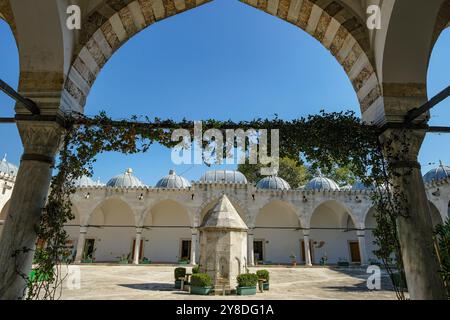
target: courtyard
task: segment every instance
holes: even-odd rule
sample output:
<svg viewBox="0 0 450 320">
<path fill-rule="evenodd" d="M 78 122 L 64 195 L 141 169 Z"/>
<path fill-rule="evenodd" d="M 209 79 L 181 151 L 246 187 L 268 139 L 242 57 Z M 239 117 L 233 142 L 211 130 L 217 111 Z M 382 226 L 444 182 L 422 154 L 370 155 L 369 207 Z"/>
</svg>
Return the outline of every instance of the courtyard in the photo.
<svg viewBox="0 0 450 320">
<path fill-rule="evenodd" d="M 373 291 L 369 290 L 366 285 L 368 275 L 364 268 L 339 268 L 317 267 L 310 268 L 298 267 L 294 268 L 282 266 L 267 266 L 255 268 L 250 268 L 250 273 L 263 268 L 270 271 L 270 290 L 263 293 L 258 293 L 254 296 L 200 296 L 194 295 L 174 289 L 173 274 L 175 266 L 124 266 L 102 265 L 82 265 L 73 267 L 79 267 L 81 272 L 81 284 L 80 289 L 69 289 L 65 284 L 61 299 L 66 300 L 152 300 L 157 299 L 166 300 L 173 299 L 180 300 L 203 299 L 268 299 L 275 300 L 279 299 L 308 300 L 322 299 L 357 300 L 391 300 L 396 299 L 395 293 L 392 289 L 388 275 L 382 272 L 381 283 L 381 290 Z"/>
</svg>

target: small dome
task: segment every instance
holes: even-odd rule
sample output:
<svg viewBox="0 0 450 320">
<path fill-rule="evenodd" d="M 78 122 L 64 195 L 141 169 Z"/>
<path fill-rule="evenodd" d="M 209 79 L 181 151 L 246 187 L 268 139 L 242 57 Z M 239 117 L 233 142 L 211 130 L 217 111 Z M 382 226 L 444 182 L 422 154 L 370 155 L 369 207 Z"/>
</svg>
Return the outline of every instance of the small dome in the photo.
<svg viewBox="0 0 450 320">
<path fill-rule="evenodd" d="M 269 176 L 262 179 L 257 183 L 256 187 L 259 189 L 263 189 L 282 190 L 287 190 L 291 189 L 291 188 L 288 182 L 281 178 L 277 176 Z"/>
<path fill-rule="evenodd" d="M 156 188 L 160 188 L 175 189 L 189 188 L 191 185 L 188 180 L 183 177 L 176 174 L 174 170 L 170 170 L 168 175 L 159 180 L 156 185 Z"/>
<path fill-rule="evenodd" d="M 74 180 L 73 182 L 75 187 L 79 188 L 82 187 L 91 187 L 104 186 L 104 182 L 103 184 L 99 179 L 96 181 L 87 176 L 83 176 L 79 178 Z"/>
<path fill-rule="evenodd" d="M 8 162 L 7 163 L 6 157 L 6 153 L 3 159 L 0 163 L 0 173 L 4 173 L 3 174 L 15 177 L 17 175 L 18 171 L 18 167 Z"/>
<path fill-rule="evenodd" d="M 107 186 L 110 187 L 122 187 L 126 188 L 135 187 L 141 187 L 145 186 L 141 180 L 140 180 L 132 174 L 133 170 L 130 168 L 124 173 L 116 176 L 112 178 L 107 182 Z"/>
<path fill-rule="evenodd" d="M 328 178 L 321 176 L 314 178 L 306 184 L 304 190 L 335 190 L 339 191 L 340 189 L 337 183 L 334 181 Z"/>
<path fill-rule="evenodd" d="M 450 178 L 450 167 L 448 166 L 443 165 L 442 161 L 440 161 L 440 163 L 439 167 L 432 169 L 426 173 L 423 177 L 423 179 L 425 183 L 429 183 L 433 181 L 444 180 L 442 179 Z"/>
<path fill-rule="evenodd" d="M 211 170 L 213 171 L 208 171 L 202 175 L 201 179 L 200 177 L 200 182 L 209 183 L 227 183 L 244 184 L 248 183 L 246 178 L 241 172 L 232 170 Z"/>
</svg>

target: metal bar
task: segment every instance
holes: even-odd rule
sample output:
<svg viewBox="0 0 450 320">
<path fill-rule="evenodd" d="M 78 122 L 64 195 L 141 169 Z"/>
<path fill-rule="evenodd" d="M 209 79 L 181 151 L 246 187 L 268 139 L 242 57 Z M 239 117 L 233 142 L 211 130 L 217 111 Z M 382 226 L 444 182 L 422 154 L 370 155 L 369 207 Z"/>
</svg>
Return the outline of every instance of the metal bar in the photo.
<svg viewBox="0 0 450 320">
<path fill-rule="evenodd" d="M 436 126 L 430 126 L 427 130 L 428 132 L 437 133 L 450 133 L 450 127 Z"/>
<path fill-rule="evenodd" d="M 0 123 L 14 123 L 16 122 L 15 118 L 7 117 L 1 117 L 0 119 Z"/>
<path fill-rule="evenodd" d="M 0 90 L 1 90 L 17 102 L 18 102 L 25 106 L 25 108 L 35 115 L 39 115 L 40 114 L 40 110 L 36 103 L 29 99 L 24 97 L 17 92 L 15 90 L 2 80 L 0 78 Z"/>
<path fill-rule="evenodd" d="M 410 123 L 416 119 L 421 115 L 428 111 L 442 101 L 447 98 L 450 94 L 450 86 L 447 86 L 447 87 L 435 96 L 421 106 L 417 108 L 413 109 L 409 111 L 405 118 L 405 123 Z"/>
</svg>

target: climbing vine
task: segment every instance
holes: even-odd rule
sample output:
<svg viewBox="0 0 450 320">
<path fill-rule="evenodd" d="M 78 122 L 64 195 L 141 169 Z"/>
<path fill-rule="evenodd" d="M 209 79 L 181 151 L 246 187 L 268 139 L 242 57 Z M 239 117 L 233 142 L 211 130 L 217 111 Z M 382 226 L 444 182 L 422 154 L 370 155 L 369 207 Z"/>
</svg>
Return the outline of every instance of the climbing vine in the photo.
<svg viewBox="0 0 450 320">
<path fill-rule="evenodd" d="M 315 168 L 330 169 L 334 166 L 352 166 L 355 175 L 366 185 L 374 187 L 373 198 L 377 212 L 376 216 L 378 227 L 374 232 L 379 249 L 376 253 L 383 263 L 393 279 L 397 269 L 403 276 L 403 270 L 400 247 L 396 230 L 396 218 L 400 215 L 407 215 L 404 197 L 399 188 L 393 185 L 396 172 L 389 167 L 385 154 L 391 156 L 389 142 L 382 145 L 378 138 L 380 134 L 379 128 L 365 124 L 352 112 L 326 113 L 322 110 L 319 115 L 314 115 L 290 121 L 281 120 L 277 117 L 270 119 L 257 119 L 241 122 L 209 120 L 203 121 L 203 130 L 214 129 L 224 130 L 229 129 L 279 129 L 280 139 L 280 156 L 300 159 L 309 163 Z M 73 219 L 71 197 L 76 190 L 73 182 L 84 175 L 92 176 L 93 166 L 98 154 L 112 151 L 130 154 L 148 151 L 155 142 L 167 147 L 172 147 L 180 142 L 171 140 L 173 130 L 182 128 L 193 132 L 194 123 L 186 120 L 179 121 L 133 117 L 129 120 L 114 121 L 103 112 L 94 117 L 87 117 L 80 114 L 73 115 L 65 120 L 67 129 L 55 169 L 57 174 L 52 178 L 50 192 L 43 213 L 41 223 L 37 230 L 40 245 L 35 253 L 33 276 L 26 275 L 28 299 L 55 299 L 62 286 L 61 266 L 70 263 L 66 246 L 67 236 L 63 224 Z M 393 281 L 398 298 L 404 298 L 404 287 Z"/>
</svg>

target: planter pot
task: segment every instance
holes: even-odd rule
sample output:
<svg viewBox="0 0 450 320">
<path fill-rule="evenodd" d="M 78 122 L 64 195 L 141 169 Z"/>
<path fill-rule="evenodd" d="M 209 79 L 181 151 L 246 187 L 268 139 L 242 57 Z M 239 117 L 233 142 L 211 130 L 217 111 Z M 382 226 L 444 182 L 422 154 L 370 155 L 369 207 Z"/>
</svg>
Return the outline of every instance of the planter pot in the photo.
<svg viewBox="0 0 450 320">
<path fill-rule="evenodd" d="M 175 286 L 174 284 L 175 289 L 181 289 L 181 280 L 175 280 Z"/>
<path fill-rule="evenodd" d="M 296 261 L 292 261 L 291 264 L 292 266 L 296 266 L 297 264 L 297 262 Z"/>
<path fill-rule="evenodd" d="M 268 291 L 269 289 L 269 282 L 264 282 L 263 285 L 263 289 L 264 291 Z"/>
<path fill-rule="evenodd" d="M 179 263 L 181 265 L 185 265 L 189 264 L 189 261 L 185 260 L 180 260 Z"/>
<path fill-rule="evenodd" d="M 212 289 L 212 287 L 199 287 L 191 286 L 190 289 L 191 294 L 202 295 L 209 295 L 211 293 Z"/>
<path fill-rule="evenodd" d="M 252 287 L 237 287 L 236 290 L 237 295 L 255 295 L 257 290 L 256 286 Z"/>
<path fill-rule="evenodd" d="M 80 261 L 82 262 L 80 263 L 93 263 L 93 259 L 84 259 Z"/>
</svg>

